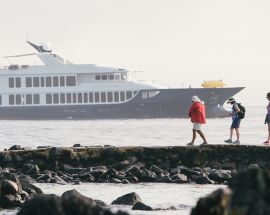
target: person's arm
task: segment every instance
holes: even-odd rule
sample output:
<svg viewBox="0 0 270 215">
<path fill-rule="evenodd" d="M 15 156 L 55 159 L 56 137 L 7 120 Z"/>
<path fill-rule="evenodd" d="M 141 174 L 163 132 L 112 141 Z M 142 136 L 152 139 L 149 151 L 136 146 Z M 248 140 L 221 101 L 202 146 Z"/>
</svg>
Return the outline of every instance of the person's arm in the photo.
<svg viewBox="0 0 270 215">
<path fill-rule="evenodd" d="M 237 113 L 241 111 L 236 103 L 234 106 L 235 110 Z"/>
</svg>

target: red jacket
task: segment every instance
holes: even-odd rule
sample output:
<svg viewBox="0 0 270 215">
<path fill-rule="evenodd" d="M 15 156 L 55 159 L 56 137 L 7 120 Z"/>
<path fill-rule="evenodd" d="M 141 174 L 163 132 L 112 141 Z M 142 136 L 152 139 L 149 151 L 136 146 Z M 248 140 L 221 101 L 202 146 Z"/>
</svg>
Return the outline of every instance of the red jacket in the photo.
<svg viewBox="0 0 270 215">
<path fill-rule="evenodd" d="M 191 118 L 191 122 L 199 123 L 201 124 L 205 124 L 206 122 L 205 109 L 205 105 L 199 102 L 195 102 L 190 108 L 189 111 L 189 115 Z"/>
</svg>

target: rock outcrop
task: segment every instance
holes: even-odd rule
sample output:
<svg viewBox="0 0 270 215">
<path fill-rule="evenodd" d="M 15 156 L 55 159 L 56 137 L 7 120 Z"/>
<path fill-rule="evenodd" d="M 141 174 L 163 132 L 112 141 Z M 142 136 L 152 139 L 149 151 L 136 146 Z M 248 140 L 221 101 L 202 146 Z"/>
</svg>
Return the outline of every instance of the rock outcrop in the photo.
<svg viewBox="0 0 270 215">
<path fill-rule="evenodd" d="M 54 215 L 92 215 L 128 215 L 128 213 L 119 211 L 117 212 L 112 212 L 106 208 L 97 203 L 92 199 L 84 196 L 75 190 L 65 191 L 61 197 L 54 195 L 37 195 L 26 202 L 21 209 L 17 215 L 49 215 L 47 214 Z"/>
<path fill-rule="evenodd" d="M 212 215 L 266 215 L 270 214 L 270 170 L 263 170 L 253 166 L 246 171 L 240 173 L 232 179 L 228 187 L 230 188 L 220 189 L 205 197 L 200 199 L 195 207 L 192 211 L 191 215 L 199 215 L 203 214 Z"/>
</svg>

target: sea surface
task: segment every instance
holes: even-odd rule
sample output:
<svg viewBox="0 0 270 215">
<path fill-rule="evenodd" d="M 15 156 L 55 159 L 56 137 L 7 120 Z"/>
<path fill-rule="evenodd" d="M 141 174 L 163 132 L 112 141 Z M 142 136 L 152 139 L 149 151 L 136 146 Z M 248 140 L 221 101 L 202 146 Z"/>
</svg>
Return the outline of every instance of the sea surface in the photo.
<svg viewBox="0 0 270 215">
<path fill-rule="evenodd" d="M 133 119 L 129 120 L 98 120 L 76 121 L 0 121 L 0 151 L 13 145 L 18 144 L 25 147 L 35 148 L 38 146 L 71 146 L 75 144 L 80 144 L 86 146 L 108 145 L 119 146 L 181 146 L 191 141 L 191 135 L 192 125 L 189 119 Z M 71 189 L 76 189 L 83 194 L 92 198 L 99 199 L 109 204 L 118 197 L 129 192 L 137 192 L 141 197 L 143 202 L 155 208 L 160 208 L 165 209 L 171 206 L 175 206 L 178 210 L 164 210 L 151 212 L 131 211 L 129 207 L 120 207 L 132 214 L 141 215 L 160 214 L 177 215 L 189 215 L 191 208 L 195 206 L 197 199 L 208 194 L 222 186 L 212 185 L 176 184 L 148 183 L 124 185 L 120 184 L 103 184 L 87 183 L 80 185 L 66 185 L 44 184 L 37 184 L 46 193 L 52 193 L 61 195 L 65 191 Z M 247 107 L 246 116 L 241 123 L 241 144 L 254 145 L 262 145 L 267 136 L 267 128 L 264 122 L 266 111 L 266 107 Z M 210 144 L 223 144 L 223 141 L 229 137 L 229 129 L 231 122 L 231 117 L 215 118 L 207 119 L 207 124 L 202 128 Z M 15 214 L 15 211 L 2 211 L 0 214 Z M 198 136 L 196 144 L 202 143 Z"/>
</svg>

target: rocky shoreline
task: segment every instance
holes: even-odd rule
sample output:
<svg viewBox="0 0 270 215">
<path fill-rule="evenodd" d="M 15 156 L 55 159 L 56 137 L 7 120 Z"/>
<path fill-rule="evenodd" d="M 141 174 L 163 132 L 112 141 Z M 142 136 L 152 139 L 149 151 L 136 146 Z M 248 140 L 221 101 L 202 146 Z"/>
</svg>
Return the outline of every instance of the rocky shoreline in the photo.
<svg viewBox="0 0 270 215">
<path fill-rule="evenodd" d="M 268 147 L 258 146 L 213 145 L 209 146 L 181 147 L 113 147 L 109 146 L 103 147 L 83 147 L 79 145 L 64 148 L 52 147 L 39 148 L 34 150 L 24 149 L 16 144 L 11 148 L 0 153 L 0 161 L 1 165 L 0 172 L 0 208 L 21 208 L 18 215 L 31 214 L 46 214 L 50 213 L 59 215 L 72 214 L 73 207 L 68 207 L 72 205 L 84 214 L 110 214 L 127 215 L 126 211 L 111 212 L 106 203 L 83 196 L 75 190 L 65 192 L 61 197 L 54 195 L 46 195 L 32 183 L 48 183 L 65 184 L 69 183 L 78 184 L 83 182 L 104 183 L 121 183 L 125 184 L 145 182 L 162 183 L 186 183 L 209 184 L 228 184 L 230 188 L 217 191 L 205 198 L 201 199 L 193 210 L 192 214 L 212 214 L 213 207 L 223 211 L 230 210 L 231 201 L 237 199 L 241 194 L 250 191 L 245 186 L 255 187 L 263 183 L 261 188 L 257 192 L 269 192 L 261 190 L 268 186 L 270 152 Z M 168 209 L 153 208 L 144 204 L 136 193 L 130 193 L 116 199 L 110 204 L 131 205 L 133 210 L 166 210 Z M 227 208 L 221 204 L 225 203 Z M 172 207 L 167 210 L 176 209 Z M 234 194 L 238 190 L 238 195 Z"/>
<path fill-rule="evenodd" d="M 110 146 L 100 147 L 83 147 L 79 145 L 64 148 L 56 147 L 48 147 L 31 150 L 24 149 L 18 145 L 14 145 L 9 149 L 0 153 L 0 162 L 2 167 L 1 171 L 13 173 L 20 177 L 29 177 L 32 182 L 65 184 L 70 183 L 79 184 L 83 182 L 108 183 L 123 183 L 123 184 L 144 182 L 167 183 L 186 183 L 209 184 L 228 184 L 233 176 L 238 172 L 256 166 L 263 168 L 268 168 L 270 163 L 270 148 L 262 146 L 246 146 L 224 145 L 217 145 L 186 147 L 114 147 Z"/>
</svg>

